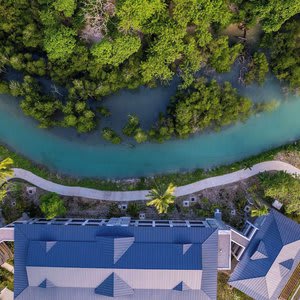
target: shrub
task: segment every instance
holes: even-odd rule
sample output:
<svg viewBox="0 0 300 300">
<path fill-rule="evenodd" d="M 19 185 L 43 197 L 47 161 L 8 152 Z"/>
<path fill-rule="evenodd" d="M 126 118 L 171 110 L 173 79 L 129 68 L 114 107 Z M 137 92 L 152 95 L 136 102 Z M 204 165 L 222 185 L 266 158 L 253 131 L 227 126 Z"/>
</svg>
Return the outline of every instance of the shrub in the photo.
<svg viewBox="0 0 300 300">
<path fill-rule="evenodd" d="M 64 216 L 66 212 L 66 209 L 63 200 L 55 193 L 48 193 L 46 194 L 41 196 L 40 199 L 40 208 L 43 213 L 47 219 L 51 219 L 56 217 L 59 216 Z"/>
</svg>

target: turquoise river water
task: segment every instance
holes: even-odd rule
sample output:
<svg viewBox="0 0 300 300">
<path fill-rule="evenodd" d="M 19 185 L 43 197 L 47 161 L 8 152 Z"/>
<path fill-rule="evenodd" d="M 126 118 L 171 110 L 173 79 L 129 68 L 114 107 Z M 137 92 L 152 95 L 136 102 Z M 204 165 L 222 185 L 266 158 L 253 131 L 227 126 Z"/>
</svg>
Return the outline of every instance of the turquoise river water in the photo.
<svg viewBox="0 0 300 300">
<path fill-rule="evenodd" d="M 99 130 L 87 135 L 79 135 L 74 130 L 66 129 L 39 129 L 35 121 L 23 115 L 18 106 L 18 99 L 5 95 L 0 95 L 0 141 L 16 151 L 36 162 L 45 165 L 54 171 L 75 176 L 113 178 L 128 178 L 177 171 L 190 170 L 198 167 L 206 168 L 229 163 L 294 140 L 300 138 L 300 97 L 292 96 L 286 97 L 282 94 L 278 81 L 270 77 L 263 87 L 254 86 L 238 88 L 241 93 L 250 97 L 255 101 L 266 101 L 274 99 L 280 100 L 281 104 L 277 110 L 253 116 L 245 123 L 240 123 L 217 132 L 210 132 L 198 135 L 186 140 L 173 140 L 162 144 L 148 143 L 131 147 L 127 141 L 121 145 L 110 145 L 101 139 Z M 110 108 L 113 114 L 111 118 L 101 122 L 100 126 L 112 125 L 117 131 L 123 126 L 129 113 L 135 113 L 143 120 L 142 125 L 146 128 L 156 119 L 159 111 L 164 111 L 168 102 L 169 97 L 174 94 L 177 85 L 173 82 L 169 87 L 152 89 L 142 88 L 137 91 L 123 91 L 104 100 L 104 105 Z"/>
</svg>

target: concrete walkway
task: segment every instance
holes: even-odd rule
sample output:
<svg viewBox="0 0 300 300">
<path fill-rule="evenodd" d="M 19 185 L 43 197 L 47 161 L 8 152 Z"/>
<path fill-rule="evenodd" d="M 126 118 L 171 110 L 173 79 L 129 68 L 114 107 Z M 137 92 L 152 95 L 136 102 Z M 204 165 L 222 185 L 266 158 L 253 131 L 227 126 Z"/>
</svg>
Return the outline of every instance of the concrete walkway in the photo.
<svg viewBox="0 0 300 300">
<path fill-rule="evenodd" d="M 54 192 L 66 196 L 71 196 L 82 197 L 99 200 L 116 201 L 122 202 L 123 201 L 128 201 L 147 200 L 148 190 L 136 191 L 104 191 L 80 187 L 73 187 L 57 184 L 39 177 L 28 171 L 22 169 L 14 168 L 14 178 L 22 179 L 34 185 L 47 191 Z M 265 162 L 259 163 L 251 167 L 251 169 L 241 170 L 231 173 L 219 176 L 213 177 L 198 181 L 194 183 L 183 186 L 177 187 L 175 194 L 177 196 L 182 196 L 190 194 L 209 188 L 237 182 L 248 178 L 265 171 L 284 171 L 293 175 L 300 175 L 300 169 L 297 168 L 287 163 L 279 161 L 267 161 Z"/>
</svg>

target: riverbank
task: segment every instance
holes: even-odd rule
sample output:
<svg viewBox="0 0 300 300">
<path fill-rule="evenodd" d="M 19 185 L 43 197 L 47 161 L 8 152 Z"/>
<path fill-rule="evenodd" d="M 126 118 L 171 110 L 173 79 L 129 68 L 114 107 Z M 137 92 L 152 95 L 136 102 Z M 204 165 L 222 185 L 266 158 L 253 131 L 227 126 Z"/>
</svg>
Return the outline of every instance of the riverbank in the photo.
<svg viewBox="0 0 300 300">
<path fill-rule="evenodd" d="M 11 157 L 14 161 L 14 167 L 24 169 L 31 172 L 40 177 L 58 184 L 70 186 L 77 186 L 89 188 L 106 191 L 121 191 L 144 190 L 151 189 L 155 183 L 167 184 L 171 182 L 178 186 L 186 185 L 206 178 L 217 176 L 236 171 L 242 169 L 246 169 L 260 162 L 269 161 L 280 158 L 283 160 L 285 156 L 281 153 L 295 151 L 300 151 L 300 141 L 298 141 L 285 145 L 264 152 L 255 156 L 250 157 L 235 163 L 218 167 L 210 170 L 197 169 L 190 172 L 172 173 L 154 176 L 153 177 L 118 180 L 109 180 L 93 178 L 74 178 L 60 174 L 51 172 L 44 166 L 39 165 L 22 156 L 2 145 L 0 147 L 0 158 Z"/>
<path fill-rule="evenodd" d="M 107 191 L 99 190 L 77 186 L 72 187 L 58 184 L 40 177 L 26 170 L 18 168 L 14 168 L 14 175 L 11 179 L 20 179 L 28 182 L 46 191 L 56 193 L 63 196 L 76 197 L 82 197 L 90 199 L 110 201 L 121 202 L 125 202 L 142 200 L 144 201 L 148 199 L 149 190 L 123 191 Z M 264 172 L 277 171 L 282 171 L 292 175 L 300 176 L 300 170 L 292 165 L 281 161 L 266 161 L 254 165 L 250 167 L 226 174 L 212 177 L 201 180 L 185 185 L 178 185 L 174 193 L 175 197 L 187 196 L 206 189 L 213 188 L 241 181 L 247 179 Z"/>
</svg>

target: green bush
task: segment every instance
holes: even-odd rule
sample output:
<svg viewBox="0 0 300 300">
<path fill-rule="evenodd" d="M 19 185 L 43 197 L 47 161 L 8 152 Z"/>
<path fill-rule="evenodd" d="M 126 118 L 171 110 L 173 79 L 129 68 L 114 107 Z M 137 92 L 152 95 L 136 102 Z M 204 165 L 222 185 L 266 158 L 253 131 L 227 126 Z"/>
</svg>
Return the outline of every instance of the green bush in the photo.
<svg viewBox="0 0 300 300">
<path fill-rule="evenodd" d="M 270 173 L 264 173 L 259 176 L 261 184 L 264 190 L 265 197 L 270 197 L 278 200 L 284 204 L 284 207 L 287 214 L 293 214 L 300 215 L 300 179 L 291 175 L 281 171 L 282 172 Z"/>
<path fill-rule="evenodd" d="M 113 130 L 110 128 L 107 127 L 102 130 L 102 136 L 105 140 L 110 142 L 114 144 L 120 144 L 122 141 L 121 137 L 117 135 L 117 133 Z"/>
<path fill-rule="evenodd" d="M 66 209 L 63 200 L 55 193 L 48 193 L 46 194 L 41 196 L 39 200 L 40 200 L 40 208 L 46 219 L 51 219 L 59 216 L 62 217 L 66 214 Z"/>
</svg>

